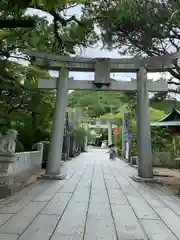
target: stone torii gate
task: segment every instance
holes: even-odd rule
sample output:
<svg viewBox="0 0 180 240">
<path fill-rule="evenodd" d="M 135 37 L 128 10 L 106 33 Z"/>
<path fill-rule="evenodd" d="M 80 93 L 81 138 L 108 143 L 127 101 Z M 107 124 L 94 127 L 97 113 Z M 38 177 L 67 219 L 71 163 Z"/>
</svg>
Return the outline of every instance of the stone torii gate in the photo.
<svg viewBox="0 0 180 240">
<path fill-rule="evenodd" d="M 117 126 L 117 121 L 120 119 L 113 119 L 107 118 L 101 117 L 103 118 L 91 119 L 87 119 L 85 118 L 81 120 L 84 122 L 84 126 L 86 130 L 89 128 L 104 128 L 108 129 L 108 144 L 111 144 L 112 142 L 112 128 L 118 127 Z M 89 124 L 92 122 L 93 122 L 93 124 Z M 106 123 L 101 123 L 104 122 Z"/>
<path fill-rule="evenodd" d="M 48 89 L 57 89 L 56 98 L 56 103 L 54 113 L 51 140 L 48 161 L 45 178 L 60 179 L 64 178 L 64 174 L 60 170 L 60 161 L 62 150 L 65 112 L 68 90 L 73 89 L 85 90 L 132 91 L 137 91 L 137 134 L 139 166 L 138 167 L 138 176 L 141 178 L 149 179 L 153 178 L 152 159 L 151 137 L 149 117 L 149 105 L 148 92 L 163 92 L 168 91 L 168 86 L 166 82 L 162 81 L 157 81 L 155 82 L 147 80 L 147 72 L 162 72 L 167 71 L 173 68 L 173 61 L 177 61 L 178 55 L 160 57 L 144 58 L 131 58 L 114 59 L 98 58 L 98 59 L 61 56 L 51 53 L 41 53 L 33 51 L 29 51 L 28 53 L 36 66 L 46 69 L 59 71 L 59 78 L 51 80 L 41 79 L 39 82 L 39 88 Z M 95 72 L 95 77 L 94 81 L 79 81 L 68 77 L 68 71 Z M 125 81 L 116 81 L 110 78 L 110 72 L 133 72 L 137 73 L 137 81 L 133 80 L 129 82 Z"/>
</svg>

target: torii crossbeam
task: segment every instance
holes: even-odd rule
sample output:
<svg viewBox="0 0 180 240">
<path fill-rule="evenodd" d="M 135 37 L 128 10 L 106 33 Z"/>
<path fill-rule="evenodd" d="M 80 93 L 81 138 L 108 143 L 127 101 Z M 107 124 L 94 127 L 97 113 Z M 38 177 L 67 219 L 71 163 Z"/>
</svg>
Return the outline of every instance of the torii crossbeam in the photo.
<svg viewBox="0 0 180 240">
<path fill-rule="evenodd" d="M 108 86 L 105 85 L 100 88 L 95 85 L 94 81 L 80 80 L 76 80 L 72 77 L 68 79 L 68 90 L 82 90 L 101 91 L 137 91 L 137 82 L 135 79 L 131 79 L 131 81 L 116 80 L 111 78 L 110 79 L 110 85 Z M 166 92 L 167 90 L 167 84 L 166 82 L 162 80 L 153 82 L 152 80 L 148 80 L 147 83 L 147 87 L 149 92 Z M 56 89 L 57 87 L 57 81 L 59 81 L 58 77 L 53 79 L 52 80 L 46 79 L 40 79 L 38 83 L 38 88 L 43 89 Z"/>
</svg>

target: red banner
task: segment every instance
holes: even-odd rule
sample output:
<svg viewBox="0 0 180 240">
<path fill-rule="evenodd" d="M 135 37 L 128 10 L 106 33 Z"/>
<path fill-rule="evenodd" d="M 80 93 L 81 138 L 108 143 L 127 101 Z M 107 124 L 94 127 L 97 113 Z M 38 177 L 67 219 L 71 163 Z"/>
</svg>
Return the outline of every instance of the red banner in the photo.
<svg viewBox="0 0 180 240">
<path fill-rule="evenodd" d="M 113 128 L 113 132 L 114 134 L 118 134 L 119 130 L 117 127 L 115 128 Z"/>
</svg>

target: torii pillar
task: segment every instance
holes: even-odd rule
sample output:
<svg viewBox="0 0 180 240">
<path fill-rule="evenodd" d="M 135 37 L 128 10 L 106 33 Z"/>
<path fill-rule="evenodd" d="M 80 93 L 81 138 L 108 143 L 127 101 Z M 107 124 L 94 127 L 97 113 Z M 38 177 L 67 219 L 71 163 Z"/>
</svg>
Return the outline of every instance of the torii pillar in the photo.
<svg viewBox="0 0 180 240">
<path fill-rule="evenodd" d="M 56 100 L 53 120 L 51 137 L 49 155 L 48 153 L 48 158 L 46 172 L 42 177 L 51 179 L 60 180 L 65 178 L 66 176 L 65 174 L 61 173 L 60 169 L 61 167 L 62 145 L 63 147 L 64 126 L 65 117 L 66 111 L 66 107 L 68 95 L 68 70 L 66 69 L 61 69 L 59 73 L 59 78 L 57 82 L 56 83 Z"/>
<path fill-rule="evenodd" d="M 148 85 L 147 76 L 147 70 L 144 68 L 146 67 L 142 67 L 138 70 L 137 75 L 137 138 L 138 160 L 138 176 L 141 178 L 151 179 L 153 178 L 152 157 L 151 134 L 150 125 L 149 102 L 148 89 L 147 83 Z"/>
</svg>

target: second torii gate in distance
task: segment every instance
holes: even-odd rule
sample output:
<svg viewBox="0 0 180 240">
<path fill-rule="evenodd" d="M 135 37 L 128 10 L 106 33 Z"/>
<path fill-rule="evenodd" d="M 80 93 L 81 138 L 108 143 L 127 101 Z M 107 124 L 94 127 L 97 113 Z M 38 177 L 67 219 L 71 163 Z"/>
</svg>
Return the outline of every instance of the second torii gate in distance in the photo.
<svg viewBox="0 0 180 240">
<path fill-rule="evenodd" d="M 153 92 L 164 92 L 168 91 L 168 86 L 166 82 L 160 81 L 155 82 L 147 80 L 147 72 L 163 72 L 173 68 L 172 59 L 168 57 L 159 57 L 130 59 L 111 59 L 73 58 L 65 56 L 61 56 L 51 53 L 40 53 L 32 51 L 28 52 L 28 53 L 33 59 L 36 66 L 49 70 L 59 70 L 59 78 L 51 80 L 40 80 L 38 88 L 49 89 L 57 89 L 56 98 L 56 103 L 54 113 L 51 140 L 48 161 L 45 177 L 53 179 L 63 179 L 64 175 L 60 170 L 60 160 L 62 151 L 65 111 L 67 102 L 68 90 L 77 89 L 82 90 L 125 91 L 137 91 L 137 134 L 139 166 L 138 167 L 138 175 L 140 178 L 153 179 L 152 158 L 151 137 L 149 117 L 149 104 L 148 91 Z M 133 80 L 129 82 L 125 81 L 115 81 L 110 78 L 110 72 L 137 72 L 137 81 Z M 95 77 L 94 81 L 78 81 L 68 77 L 69 71 L 95 72 Z"/>
</svg>

